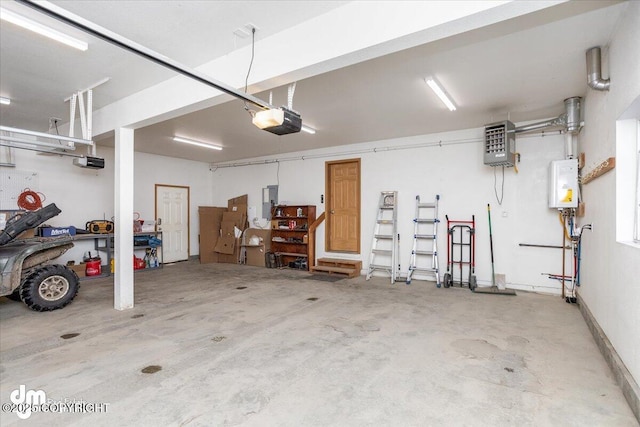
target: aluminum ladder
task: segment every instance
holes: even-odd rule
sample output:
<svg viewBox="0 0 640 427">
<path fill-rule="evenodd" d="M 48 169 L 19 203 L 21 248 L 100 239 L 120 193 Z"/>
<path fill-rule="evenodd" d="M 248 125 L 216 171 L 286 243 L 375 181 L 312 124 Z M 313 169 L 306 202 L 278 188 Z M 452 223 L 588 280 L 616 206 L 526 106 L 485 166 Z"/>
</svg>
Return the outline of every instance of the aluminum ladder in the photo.
<svg viewBox="0 0 640 427">
<path fill-rule="evenodd" d="M 389 275 L 392 284 L 397 280 L 399 269 L 399 260 L 398 255 L 399 243 L 399 239 L 397 231 L 397 191 L 383 191 L 381 193 L 372 241 L 372 246 L 366 280 L 369 280 L 375 271 L 383 271 Z"/>
<path fill-rule="evenodd" d="M 410 284 L 413 276 L 414 272 L 434 275 L 437 287 L 441 287 L 439 272 L 439 268 L 437 246 L 437 231 L 439 222 L 438 215 L 438 204 L 440 196 L 436 195 L 435 201 L 431 203 L 421 203 L 419 194 L 416 198 L 416 205 L 415 209 L 413 243 L 409 268 L 406 280 L 406 284 Z"/>
</svg>

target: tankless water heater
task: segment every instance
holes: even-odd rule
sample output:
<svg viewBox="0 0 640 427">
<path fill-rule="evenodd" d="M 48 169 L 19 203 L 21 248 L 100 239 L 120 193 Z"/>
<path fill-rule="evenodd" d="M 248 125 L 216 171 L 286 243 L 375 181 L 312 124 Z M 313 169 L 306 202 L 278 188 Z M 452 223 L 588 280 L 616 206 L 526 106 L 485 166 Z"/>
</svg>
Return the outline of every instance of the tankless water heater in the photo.
<svg viewBox="0 0 640 427">
<path fill-rule="evenodd" d="M 550 162 L 549 171 L 549 207 L 558 209 L 569 208 L 578 208 L 578 163 L 577 159 L 569 159 L 567 160 L 558 160 Z"/>
</svg>

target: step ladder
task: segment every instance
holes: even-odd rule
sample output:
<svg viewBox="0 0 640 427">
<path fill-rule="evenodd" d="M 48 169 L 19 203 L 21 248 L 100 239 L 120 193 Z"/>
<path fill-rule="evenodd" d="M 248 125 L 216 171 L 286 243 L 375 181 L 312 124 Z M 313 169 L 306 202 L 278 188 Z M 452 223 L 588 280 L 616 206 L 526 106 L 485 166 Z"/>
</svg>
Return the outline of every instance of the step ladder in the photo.
<svg viewBox="0 0 640 427">
<path fill-rule="evenodd" d="M 366 280 L 369 280 L 375 271 L 383 271 L 389 275 L 392 283 L 396 281 L 399 270 L 399 260 L 398 256 L 399 242 L 399 238 L 397 232 L 397 191 L 385 191 L 381 192 L 377 215 L 374 230 L 369 266 Z"/>
<path fill-rule="evenodd" d="M 413 276 L 414 272 L 419 274 L 424 273 L 435 276 L 436 285 L 439 289 L 441 286 L 439 271 L 437 244 L 437 231 L 439 222 L 438 215 L 438 203 L 440 196 L 436 195 L 435 201 L 431 203 L 421 203 L 420 196 L 416 196 L 416 204 L 414 221 L 414 226 L 413 243 L 408 274 L 407 275 L 406 284 L 410 284 Z"/>
</svg>

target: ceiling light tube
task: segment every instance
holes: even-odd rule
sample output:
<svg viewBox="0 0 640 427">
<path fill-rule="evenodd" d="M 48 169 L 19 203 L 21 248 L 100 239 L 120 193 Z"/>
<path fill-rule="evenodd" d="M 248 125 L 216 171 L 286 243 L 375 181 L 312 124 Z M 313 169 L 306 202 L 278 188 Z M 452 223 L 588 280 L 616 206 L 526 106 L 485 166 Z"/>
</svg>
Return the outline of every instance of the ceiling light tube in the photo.
<svg viewBox="0 0 640 427">
<path fill-rule="evenodd" d="M 446 106 L 450 111 L 455 111 L 456 107 L 452 101 L 449 97 L 436 81 L 432 78 L 426 78 L 426 82 L 428 85 L 435 93 Z"/>
<path fill-rule="evenodd" d="M 75 146 L 71 145 L 64 145 L 61 143 L 57 144 L 35 140 L 26 139 L 13 136 L 0 135 L 0 141 L 14 144 L 24 145 L 32 147 L 45 147 L 54 149 L 65 150 L 76 150 Z"/>
<path fill-rule="evenodd" d="M 88 43 L 70 36 L 27 18 L 13 12 L 4 8 L 0 8 L 0 19 L 12 23 L 21 27 L 39 34 L 82 51 L 86 51 L 88 48 Z"/>
<path fill-rule="evenodd" d="M 0 97 L 0 104 L 6 105 L 10 105 L 11 101 L 9 98 L 4 97 Z"/>
<path fill-rule="evenodd" d="M 315 134 L 316 132 L 316 130 L 308 126 L 303 124 L 301 127 L 301 131 L 307 132 L 307 133 L 311 134 Z"/>
<path fill-rule="evenodd" d="M 0 125 L 0 132 L 6 132 L 11 134 L 26 135 L 37 137 L 50 140 L 60 141 L 64 141 L 68 143 L 76 143 L 91 146 L 95 145 L 93 141 L 79 138 L 69 137 L 34 131 L 24 129 L 16 128 L 5 126 Z"/>
<path fill-rule="evenodd" d="M 206 148 L 217 150 L 222 150 L 223 148 L 221 146 L 203 142 L 193 140 L 181 137 L 175 136 L 173 138 L 174 141 L 193 145 Z"/>
</svg>

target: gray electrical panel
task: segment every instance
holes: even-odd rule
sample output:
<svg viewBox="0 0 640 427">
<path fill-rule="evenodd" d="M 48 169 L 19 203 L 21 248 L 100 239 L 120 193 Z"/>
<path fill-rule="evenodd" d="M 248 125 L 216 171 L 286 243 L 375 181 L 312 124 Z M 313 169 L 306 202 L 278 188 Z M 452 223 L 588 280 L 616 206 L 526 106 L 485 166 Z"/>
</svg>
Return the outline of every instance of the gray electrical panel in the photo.
<svg viewBox="0 0 640 427">
<path fill-rule="evenodd" d="M 516 161 L 515 132 L 515 125 L 509 121 L 504 121 L 491 124 L 485 126 L 484 161 L 484 165 L 495 166 L 500 166 L 513 167 Z"/>
<path fill-rule="evenodd" d="M 278 204 L 278 185 L 269 185 L 265 188 L 263 188 L 262 207 L 262 218 L 269 220 L 271 220 L 271 212 L 272 208 Z"/>
</svg>

